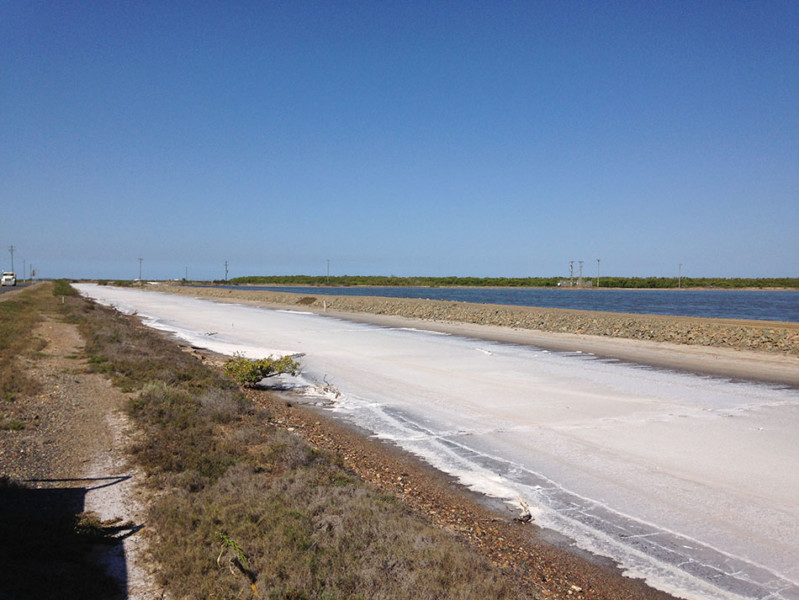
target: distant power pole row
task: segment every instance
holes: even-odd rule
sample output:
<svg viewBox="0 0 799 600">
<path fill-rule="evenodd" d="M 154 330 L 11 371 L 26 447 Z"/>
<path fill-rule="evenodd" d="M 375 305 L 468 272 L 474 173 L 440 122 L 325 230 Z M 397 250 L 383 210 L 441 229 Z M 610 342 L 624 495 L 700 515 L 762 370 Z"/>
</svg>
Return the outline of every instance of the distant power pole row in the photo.
<svg viewBox="0 0 799 600">
<path fill-rule="evenodd" d="M 577 287 L 583 287 L 584 283 L 583 278 L 583 269 L 584 261 L 579 259 L 578 263 L 579 269 L 577 283 Z M 569 287 L 575 287 L 574 276 L 574 260 L 570 261 L 569 274 L 570 272 L 569 281 Z M 596 287 L 599 287 L 600 277 L 600 263 L 601 259 L 596 259 L 597 261 Z M 589 284 L 590 286 L 590 279 Z"/>
<path fill-rule="evenodd" d="M 574 277 L 574 260 L 569 262 L 569 286 L 575 286 Z M 578 288 L 583 286 L 583 261 L 577 261 L 579 265 L 579 273 L 577 283 Z M 600 287 L 600 271 L 601 259 L 596 258 L 597 267 L 595 287 Z M 681 274 L 683 263 L 678 263 L 678 288 L 681 288 L 681 282 L 682 276 Z M 558 285 L 565 285 L 565 281 L 564 281 Z"/>
<path fill-rule="evenodd" d="M 23 259 L 23 268 L 21 272 L 21 276 L 16 279 L 20 281 L 28 279 L 32 280 L 36 276 L 36 272 L 32 263 L 28 264 L 26 259 Z M 11 260 L 11 272 L 15 272 L 14 259 L 14 253 L 19 249 L 13 245 L 10 245 L 8 248 L 10 254 Z"/>
<path fill-rule="evenodd" d="M 229 276 L 229 260 L 224 260 L 225 275 L 224 280 L 228 282 Z M 139 281 L 143 280 L 142 279 L 142 268 L 143 258 L 138 258 L 139 266 Z M 184 269 L 184 278 L 188 281 L 188 268 L 187 265 Z M 13 258 L 12 263 L 13 265 Z"/>
</svg>

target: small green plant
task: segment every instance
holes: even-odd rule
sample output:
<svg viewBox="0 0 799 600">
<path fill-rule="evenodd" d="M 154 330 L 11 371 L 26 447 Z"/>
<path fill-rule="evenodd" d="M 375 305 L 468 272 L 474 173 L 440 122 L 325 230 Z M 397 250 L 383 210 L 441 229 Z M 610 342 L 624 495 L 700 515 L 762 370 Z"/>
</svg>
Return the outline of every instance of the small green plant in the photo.
<svg viewBox="0 0 799 600">
<path fill-rule="evenodd" d="M 230 549 L 234 552 L 234 556 L 229 559 L 229 570 L 234 575 L 238 572 L 246 578 L 255 596 L 259 597 L 258 591 L 256 586 L 257 578 L 255 574 L 249 568 L 248 560 L 245 554 L 241 548 L 232 538 L 221 532 L 217 531 L 216 534 L 222 541 L 222 548 L 217 559 L 218 566 L 222 567 L 222 559 L 226 551 Z"/>
<path fill-rule="evenodd" d="M 243 385 L 254 386 L 263 379 L 281 374 L 297 375 L 300 371 L 300 364 L 291 356 L 285 356 L 277 359 L 269 358 L 251 360 L 241 356 L 236 356 L 225 364 L 224 370 L 227 375 Z"/>
<path fill-rule="evenodd" d="M 25 429 L 25 424 L 22 422 L 15 418 L 12 418 L 7 421 L 0 423 L 0 429 L 3 429 L 11 431 L 20 431 Z"/>
<path fill-rule="evenodd" d="M 216 534 L 222 542 L 223 546 L 223 552 L 225 548 L 231 548 L 236 554 L 243 565 L 248 566 L 248 560 L 246 556 L 241 548 L 235 541 L 225 534 L 221 532 L 217 531 Z"/>
</svg>

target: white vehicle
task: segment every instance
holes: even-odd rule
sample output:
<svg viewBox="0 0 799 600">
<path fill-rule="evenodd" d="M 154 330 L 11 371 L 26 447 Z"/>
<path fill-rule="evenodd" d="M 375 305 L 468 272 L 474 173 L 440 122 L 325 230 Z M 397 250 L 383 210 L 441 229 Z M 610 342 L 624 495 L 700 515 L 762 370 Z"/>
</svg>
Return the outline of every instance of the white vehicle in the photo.
<svg viewBox="0 0 799 600">
<path fill-rule="evenodd" d="M 16 276 L 14 272 L 2 272 L 2 276 L 1 278 L 0 285 L 5 286 L 16 286 Z"/>
</svg>

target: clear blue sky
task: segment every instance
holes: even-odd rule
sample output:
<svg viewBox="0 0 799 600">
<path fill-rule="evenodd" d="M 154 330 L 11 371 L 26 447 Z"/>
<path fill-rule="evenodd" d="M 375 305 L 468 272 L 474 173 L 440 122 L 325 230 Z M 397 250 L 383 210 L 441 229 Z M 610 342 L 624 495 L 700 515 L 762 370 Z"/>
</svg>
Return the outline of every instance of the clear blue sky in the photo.
<svg viewBox="0 0 799 600">
<path fill-rule="evenodd" d="M 268 2 L 0 1 L 0 266 L 8 269 L 12 243 L 16 269 L 32 262 L 42 277 L 136 278 L 141 256 L 144 278 L 223 278 L 226 259 L 230 277 L 259 274 L 324 274 L 329 259 L 331 274 L 507 276 L 568 275 L 569 260 L 585 260 L 585 273 L 595 273 L 597 257 L 604 275 L 647 276 L 689 276 L 799 276 L 799 1 L 656 2 L 440 2 Z"/>
</svg>

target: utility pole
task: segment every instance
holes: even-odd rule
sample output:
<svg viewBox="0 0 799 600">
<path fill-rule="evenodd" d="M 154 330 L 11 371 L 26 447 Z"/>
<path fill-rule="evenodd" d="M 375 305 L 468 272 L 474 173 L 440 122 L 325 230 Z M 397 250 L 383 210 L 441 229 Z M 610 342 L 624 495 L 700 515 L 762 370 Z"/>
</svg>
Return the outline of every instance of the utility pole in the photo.
<svg viewBox="0 0 799 600">
<path fill-rule="evenodd" d="M 578 286 L 581 287 L 583 286 L 583 260 L 579 260 L 579 273 Z"/>
<path fill-rule="evenodd" d="M 139 264 L 139 276 L 138 278 L 140 283 L 142 279 L 142 264 L 143 258 L 139 257 L 141 258 L 138 258 Z"/>
<path fill-rule="evenodd" d="M 23 282 L 25 280 L 26 266 L 26 261 L 27 260 L 23 259 L 23 263 L 22 278 Z"/>
<path fill-rule="evenodd" d="M 228 261 L 226 260 L 224 264 L 225 266 L 225 280 L 227 283 L 228 277 Z"/>
<path fill-rule="evenodd" d="M 14 269 L 14 253 L 16 249 L 12 244 L 10 247 L 9 245 L 9 250 L 11 257 L 11 270 L 13 273 Z"/>
<path fill-rule="evenodd" d="M 188 280 L 188 269 L 189 268 L 185 267 L 185 276 L 184 278 L 187 282 Z"/>
<path fill-rule="evenodd" d="M 570 288 L 574 286 L 573 278 L 574 280 L 573 270 L 574 272 L 574 260 L 570 261 Z"/>
<path fill-rule="evenodd" d="M 682 263 L 679 263 L 678 270 L 678 289 L 681 289 L 681 273 Z"/>
<path fill-rule="evenodd" d="M 330 259 L 327 259 L 327 285 L 329 285 L 330 281 Z"/>
<path fill-rule="evenodd" d="M 597 274 L 596 287 L 599 288 L 600 286 L 599 279 L 600 281 L 600 259 L 596 259 L 597 261 Z"/>
</svg>

